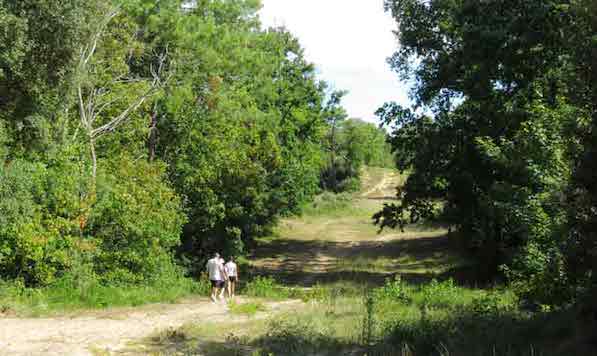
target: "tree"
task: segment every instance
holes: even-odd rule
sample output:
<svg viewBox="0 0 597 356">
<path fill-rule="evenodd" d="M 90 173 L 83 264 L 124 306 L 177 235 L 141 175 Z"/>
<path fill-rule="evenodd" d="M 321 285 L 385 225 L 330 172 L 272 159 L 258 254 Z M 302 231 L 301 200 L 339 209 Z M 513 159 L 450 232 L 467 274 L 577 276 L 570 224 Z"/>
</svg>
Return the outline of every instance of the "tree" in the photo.
<svg viewBox="0 0 597 356">
<path fill-rule="evenodd" d="M 507 1 L 465 2 L 397 0 L 385 3 L 398 22 L 401 49 L 389 60 L 394 69 L 404 77 L 415 78 L 417 84 L 413 90 L 414 110 L 387 103 L 378 113 L 381 119 L 394 128 L 392 142 L 400 169 L 412 172 L 400 193 L 401 203 L 387 206 L 375 217 L 381 226 L 397 227 L 421 219 L 436 218 L 456 227 L 476 252 L 487 277 L 495 275 L 504 263 L 509 275 L 523 278 L 542 275 L 549 262 L 533 265 L 523 257 L 534 251 L 534 260 L 557 262 L 561 257 L 558 234 L 566 220 L 561 195 L 570 180 L 573 139 L 565 130 L 574 125 L 574 115 L 581 112 L 562 98 L 558 82 L 565 63 L 563 59 L 564 37 L 560 30 L 570 19 L 556 1 Z"/>
<path fill-rule="evenodd" d="M 79 51 L 92 29 L 87 25 L 103 10 L 104 1 L 87 1 L 77 0 L 57 1 L 1 0 L 0 5 L 0 84 L 0 121 L 4 122 L 9 137 L 10 157 L 23 157 L 43 155 L 53 152 L 57 144 L 63 143 L 68 138 L 71 127 L 69 123 L 69 109 L 75 99 L 70 94 Z"/>
<path fill-rule="evenodd" d="M 337 172 L 339 163 L 338 158 L 340 149 L 338 141 L 338 133 L 340 125 L 347 117 L 345 110 L 341 106 L 342 97 L 346 95 L 347 91 L 335 91 L 332 92 L 328 101 L 326 104 L 325 111 L 326 120 L 329 126 L 329 131 L 327 141 L 327 149 L 329 153 L 329 162 L 326 169 L 323 173 L 323 180 L 322 178 L 323 187 L 330 190 L 337 191 L 339 181 Z"/>
</svg>

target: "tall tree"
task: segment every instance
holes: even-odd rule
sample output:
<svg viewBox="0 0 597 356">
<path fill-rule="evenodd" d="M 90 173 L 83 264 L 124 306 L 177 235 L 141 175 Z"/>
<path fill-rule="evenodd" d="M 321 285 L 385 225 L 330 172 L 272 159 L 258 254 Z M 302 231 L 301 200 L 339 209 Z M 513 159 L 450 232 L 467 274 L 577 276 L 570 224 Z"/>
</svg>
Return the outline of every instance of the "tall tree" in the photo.
<svg viewBox="0 0 597 356">
<path fill-rule="evenodd" d="M 480 256 L 486 275 L 494 275 L 503 262 L 526 277 L 542 275 L 548 263 L 536 263 L 532 261 L 550 261 L 558 265 L 558 232 L 565 221 L 560 193 L 570 180 L 572 138 L 564 133 L 565 128 L 573 125 L 575 108 L 561 98 L 556 84 L 563 65 L 564 35 L 559 31 L 570 19 L 558 1 L 442 1 L 392 0 L 385 3 L 399 24 L 400 50 L 389 60 L 394 69 L 405 78 L 415 78 L 415 111 L 387 103 L 378 113 L 385 122 L 394 126 L 393 143 L 396 150 L 399 168 L 413 171 L 400 195 L 402 204 L 388 206 L 375 218 L 383 226 L 399 226 L 416 219 L 440 217 L 447 223 L 456 226 Z M 437 199 L 446 201 L 439 212 Z"/>
</svg>

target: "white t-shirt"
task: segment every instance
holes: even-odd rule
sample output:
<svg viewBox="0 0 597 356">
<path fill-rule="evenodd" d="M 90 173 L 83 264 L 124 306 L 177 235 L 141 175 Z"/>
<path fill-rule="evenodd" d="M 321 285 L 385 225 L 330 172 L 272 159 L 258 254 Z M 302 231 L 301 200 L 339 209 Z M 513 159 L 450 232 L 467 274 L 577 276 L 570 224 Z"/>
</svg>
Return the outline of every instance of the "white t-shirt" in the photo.
<svg viewBox="0 0 597 356">
<path fill-rule="evenodd" d="M 207 270 L 209 275 L 209 279 L 212 280 L 216 281 L 220 281 L 224 280 L 224 276 L 222 274 L 222 269 L 223 267 L 220 260 L 217 258 L 212 258 L 207 262 L 206 267 Z"/>
<path fill-rule="evenodd" d="M 237 275 L 237 266 L 234 262 L 230 261 L 225 264 L 225 269 L 226 273 L 229 277 L 231 276 L 236 277 Z"/>
</svg>

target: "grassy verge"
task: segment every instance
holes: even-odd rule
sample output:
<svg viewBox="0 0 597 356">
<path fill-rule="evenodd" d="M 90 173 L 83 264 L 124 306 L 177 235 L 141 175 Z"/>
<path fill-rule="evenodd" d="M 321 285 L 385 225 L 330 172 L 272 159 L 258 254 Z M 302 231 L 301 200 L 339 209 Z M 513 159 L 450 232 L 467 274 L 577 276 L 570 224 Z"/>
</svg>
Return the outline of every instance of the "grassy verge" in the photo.
<svg viewBox="0 0 597 356">
<path fill-rule="evenodd" d="M 179 352 L 192 355 L 198 354 L 210 356 L 233 355 L 384 355 L 424 356 L 471 355 L 538 356 L 594 354 L 595 350 L 577 338 L 574 314 L 566 311 L 551 313 L 532 313 L 520 309 L 512 292 L 503 289 L 479 290 L 460 287 L 449 280 L 442 282 L 433 281 L 418 285 L 411 285 L 399 280 L 390 280 L 381 288 L 368 289 L 345 283 L 318 287 L 302 291 L 302 297 L 307 302 L 295 310 L 274 316 L 268 320 L 252 320 L 241 323 L 188 325 L 171 333 L 175 338 L 162 333 L 157 343 L 154 337 L 153 346 L 157 352 Z M 286 289 L 286 294 L 299 293 L 292 289 Z M 285 289 L 278 285 L 278 292 Z"/>
<path fill-rule="evenodd" d="M 80 310 L 99 309 L 110 307 L 123 307 L 162 302 L 172 303 L 184 297 L 194 294 L 207 295 L 209 286 L 205 281 L 198 282 L 179 276 L 164 277 L 143 285 L 104 285 L 93 279 L 81 279 L 67 276 L 44 288 L 25 288 L 22 283 L 14 282 L 0 282 L 0 315 L 17 316 L 41 316 L 66 313 Z"/>
<path fill-rule="evenodd" d="M 255 302 L 237 303 L 233 301 L 228 304 L 229 309 L 231 314 L 253 316 L 259 312 L 267 311 L 267 309 L 262 302 Z"/>
</svg>

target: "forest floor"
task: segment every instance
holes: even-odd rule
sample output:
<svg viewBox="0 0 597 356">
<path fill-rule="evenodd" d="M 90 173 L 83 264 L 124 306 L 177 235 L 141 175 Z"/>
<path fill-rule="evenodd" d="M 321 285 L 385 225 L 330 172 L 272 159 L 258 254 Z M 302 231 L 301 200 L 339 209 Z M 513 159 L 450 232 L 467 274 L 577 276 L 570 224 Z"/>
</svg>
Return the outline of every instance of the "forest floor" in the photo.
<svg viewBox="0 0 597 356">
<path fill-rule="evenodd" d="M 393 202 L 396 187 L 403 178 L 390 169 L 370 169 L 364 172 L 362 191 L 353 195 L 339 207 L 329 209 L 324 201 L 318 202 L 322 211 L 315 210 L 302 216 L 283 219 L 272 236 L 260 240 L 255 253 L 250 260 L 250 273 L 273 276 L 286 286 L 303 287 L 340 282 L 380 285 L 387 279 L 397 274 L 410 281 L 426 281 L 456 269 L 464 259 L 452 248 L 445 229 L 420 226 L 412 227 L 403 232 L 387 230 L 379 234 L 370 217 L 386 203 Z M 150 352 L 153 337 L 158 339 L 158 354 L 178 353 L 165 347 L 161 337 L 168 334 L 167 340 L 176 339 L 176 330 L 186 325 L 206 325 L 225 324 L 228 330 L 235 329 L 234 324 L 243 328 L 252 327 L 261 320 L 286 311 L 300 309 L 304 303 L 297 300 L 275 301 L 263 301 L 263 310 L 252 316 L 232 314 L 227 305 L 214 305 L 204 298 L 186 300 L 173 305 L 162 304 L 88 312 L 59 317 L 30 319 L 8 318 L 0 319 L 0 355 L 32 355 L 145 354 Z M 212 335 L 212 340 L 225 341 L 226 330 L 215 328 L 218 335 Z M 254 303 L 253 299 L 241 299 L 241 303 Z"/>
</svg>

